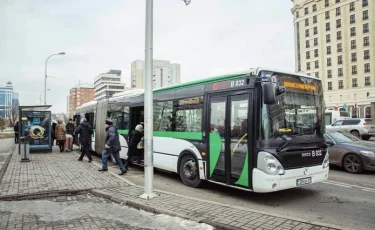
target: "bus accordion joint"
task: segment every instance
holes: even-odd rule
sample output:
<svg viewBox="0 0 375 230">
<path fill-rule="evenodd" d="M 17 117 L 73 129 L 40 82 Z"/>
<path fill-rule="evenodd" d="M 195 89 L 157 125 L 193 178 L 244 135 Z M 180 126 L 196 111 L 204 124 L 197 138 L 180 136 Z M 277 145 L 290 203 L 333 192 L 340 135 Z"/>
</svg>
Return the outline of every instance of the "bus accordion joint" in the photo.
<svg viewBox="0 0 375 230">
<path fill-rule="evenodd" d="M 241 138 L 237 143 L 232 152 L 232 156 L 233 156 L 235 151 L 240 143 L 241 141 L 242 143 L 242 141 L 246 136 L 247 138 L 247 132 L 246 134 L 241 137 Z"/>
</svg>

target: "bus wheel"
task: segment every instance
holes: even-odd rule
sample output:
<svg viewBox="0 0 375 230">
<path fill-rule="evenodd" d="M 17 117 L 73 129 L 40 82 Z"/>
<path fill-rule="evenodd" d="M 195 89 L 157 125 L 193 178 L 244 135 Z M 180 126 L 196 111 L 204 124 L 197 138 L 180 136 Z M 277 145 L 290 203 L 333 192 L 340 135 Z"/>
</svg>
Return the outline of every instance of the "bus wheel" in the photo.
<svg viewBox="0 0 375 230">
<path fill-rule="evenodd" d="M 190 187 L 198 187 L 201 182 L 199 175 L 198 164 L 196 160 L 191 154 L 183 156 L 183 157 L 180 162 L 179 171 L 179 173 L 180 177 L 184 184 Z"/>
</svg>

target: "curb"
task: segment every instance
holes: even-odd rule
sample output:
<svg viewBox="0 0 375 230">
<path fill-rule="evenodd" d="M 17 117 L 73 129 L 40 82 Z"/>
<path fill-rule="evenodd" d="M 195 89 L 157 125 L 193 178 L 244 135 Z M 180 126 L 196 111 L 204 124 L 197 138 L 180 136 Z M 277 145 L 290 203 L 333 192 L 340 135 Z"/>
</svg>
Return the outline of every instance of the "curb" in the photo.
<svg viewBox="0 0 375 230">
<path fill-rule="evenodd" d="M 4 201 L 29 200 L 40 199 L 54 197 L 65 195 L 73 195 L 85 193 L 89 193 L 91 189 L 77 189 L 75 190 L 68 190 L 50 191 L 46 191 L 34 193 L 24 194 L 19 194 L 3 196 L 0 196 L 0 201 Z"/>
<path fill-rule="evenodd" d="M 5 161 L 3 166 L 0 170 L 0 184 L 2 180 L 2 179 L 5 174 L 8 167 L 10 161 L 16 148 L 16 144 L 13 145 L 13 150 L 11 147 L 10 151 L 9 155 L 8 155 L 6 160 Z"/>
</svg>

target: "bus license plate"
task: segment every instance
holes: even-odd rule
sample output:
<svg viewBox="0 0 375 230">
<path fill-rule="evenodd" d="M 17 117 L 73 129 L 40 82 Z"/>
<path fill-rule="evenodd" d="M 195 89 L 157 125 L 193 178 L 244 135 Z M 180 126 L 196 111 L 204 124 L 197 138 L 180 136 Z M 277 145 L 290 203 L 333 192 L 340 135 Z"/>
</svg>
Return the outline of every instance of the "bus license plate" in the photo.
<svg viewBox="0 0 375 230">
<path fill-rule="evenodd" d="M 310 177 L 306 178 L 298 179 L 296 181 L 296 185 L 299 186 L 305 185 L 307 184 L 311 184 L 312 182 L 312 178 Z"/>
</svg>

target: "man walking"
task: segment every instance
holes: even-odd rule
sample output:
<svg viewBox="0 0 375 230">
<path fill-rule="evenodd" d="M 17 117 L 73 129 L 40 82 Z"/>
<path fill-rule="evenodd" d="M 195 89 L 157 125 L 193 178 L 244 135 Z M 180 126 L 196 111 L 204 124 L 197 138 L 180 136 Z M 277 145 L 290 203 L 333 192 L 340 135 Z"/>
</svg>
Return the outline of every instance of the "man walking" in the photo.
<svg viewBox="0 0 375 230">
<path fill-rule="evenodd" d="M 120 158 L 119 153 L 121 149 L 120 141 L 119 140 L 119 136 L 116 128 L 112 126 L 113 122 L 111 120 L 107 119 L 105 125 L 106 129 L 105 144 L 105 149 L 102 154 L 102 167 L 103 168 L 98 171 L 108 171 L 107 160 L 108 162 L 108 157 L 112 154 L 115 159 L 116 163 L 119 165 L 121 172 L 119 175 L 123 175 L 127 172 Z"/>
<path fill-rule="evenodd" d="M 14 127 L 15 139 L 15 144 L 18 144 L 19 140 L 19 122 L 17 121 Z"/>
<path fill-rule="evenodd" d="M 83 118 L 82 121 L 75 132 L 76 136 L 78 133 L 79 135 L 80 142 L 82 146 L 82 153 L 78 160 L 81 161 L 82 161 L 85 154 L 89 159 L 89 161 L 87 162 L 91 163 L 92 161 L 92 157 L 89 150 L 89 147 L 91 143 L 91 135 L 93 134 L 93 130 L 92 128 L 85 118 Z"/>
</svg>

